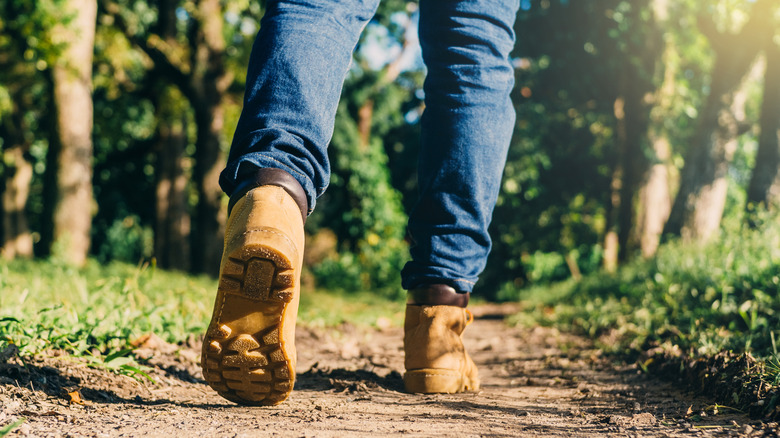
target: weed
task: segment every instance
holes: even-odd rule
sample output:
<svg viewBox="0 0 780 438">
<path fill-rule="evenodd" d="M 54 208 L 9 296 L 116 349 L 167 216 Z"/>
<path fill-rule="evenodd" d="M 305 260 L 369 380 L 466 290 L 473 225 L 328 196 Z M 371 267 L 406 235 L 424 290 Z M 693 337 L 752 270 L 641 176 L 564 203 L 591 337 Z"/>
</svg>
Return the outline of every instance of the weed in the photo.
<svg viewBox="0 0 780 438">
<path fill-rule="evenodd" d="M 780 386 L 780 361 L 774 333 L 780 323 L 780 220 L 765 220 L 761 228 L 751 229 L 727 221 L 721 238 L 705 245 L 688 245 L 675 241 L 662 245 L 654 259 L 636 260 L 623 267 L 616 274 L 600 273 L 587 276 L 580 281 L 521 290 L 524 312 L 512 319 L 515 323 L 553 325 L 592 337 L 605 351 L 622 355 L 630 360 L 638 358 L 641 353 L 650 349 L 668 351 L 691 358 L 711 358 L 723 351 L 751 354 L 764 364 L 747 371 L 765 383 L 764 390 Z M 638 362 L 639 367 L 647 371 L 655 360 L 653 355 Z"/>
<path fill-rule="evenodd" d="M 7 435 L 15 429 L 24 423 L 26 420 L 25 418 L 21 418 L 7 425 L 0 428 L 0 437 L 3 437 Z"/>
<path fill-rule="evenodd" d="M 53 259 L 49 261 L 0 261 L 0 352 L 12 344 L 18 348 L 18 356 L 22 358 L 57 350 L 85 359 L 89 366 L 106 369 L 138 379 L 152 379 L 136 357 L 132 342 L 144 335 L 154 333 L 168 343 L 177 343 L 204 332 L 210 317 L 217 283 L 214 279 L 164 271 L 147 264 L 136 266 L 120 263 L 102 265 L 92 259 L 84 269 L 75 269 Z M 348 321 L 358 325 L 400 324 L 404 304 L 374 294 L 364 293 L 349 293 L 319 290 L 307 290 L 302 293 L 299 319 L 303 324 L 332 327 Z"/>
</svg>

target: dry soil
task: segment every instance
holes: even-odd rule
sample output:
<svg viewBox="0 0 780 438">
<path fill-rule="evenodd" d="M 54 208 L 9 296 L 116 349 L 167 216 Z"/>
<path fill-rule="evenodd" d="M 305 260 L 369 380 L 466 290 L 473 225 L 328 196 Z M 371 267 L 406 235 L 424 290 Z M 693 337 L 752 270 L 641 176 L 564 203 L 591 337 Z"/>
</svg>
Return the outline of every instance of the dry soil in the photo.
<svg viewBox="0 0 780 438">
<path fill-rule="evenodd" d="M 765 424 L 686 393 L 680 383 L 662 382 L 639 372 L 635 366 L 612 362 L 584 339 L 547 328 L 507 328 L 502 318 L 513 309 L 506 306 L 475 306 L 476 320 L 466 333 L 465 342 L 480 369 L 483 385 L 479 393 L 451 395 L 410 395 L 402 392 L 403 355 L 400 328 L 360 329 L 348 325 L 328 330 L 299 327 L 297 344 L 299 353 L 297 388 L 283 405 L 267 408 L 238 406 L 219 397 L 204 384 L 198 364 L 200 343 L 195 337 L 181 345 L 166 344 L 154 335 L 139 340 L 139 354 L 146 357 L 154 383 L 88 367 L 84 362 L 53 353 L 24 363 L 15 356 L 0 362 L 0 428 L 23 417 L 26 421 L 7 436 L 52 437 L 125 437 L 148 436 L 187 437 L 224 437 L 280 436 L 285 437 L 441 436 L 488 437 L 543 436 L 605 437 L 777 436 L 777 424 Z"/>
</svg>

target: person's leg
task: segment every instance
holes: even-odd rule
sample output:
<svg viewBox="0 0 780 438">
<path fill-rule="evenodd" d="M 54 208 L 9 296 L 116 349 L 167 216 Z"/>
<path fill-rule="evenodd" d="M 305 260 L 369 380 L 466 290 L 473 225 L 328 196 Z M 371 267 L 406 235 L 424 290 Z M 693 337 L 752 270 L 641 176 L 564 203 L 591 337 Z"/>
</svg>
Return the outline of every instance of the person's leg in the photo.
<svg viewBox="0 0 780 438">
<path fill-rule="evenodd" d="M 202 365 L 205 380 L 223 397 L 241 404 L 272 405 L 285 401 L 294 387 L 296 356 L 294 340 L 304 245 L 303 224 L 317 197 L 325 189 L 329 176 L 326 148 L 331 136 L 338 99 L 360 31 L 373 14 L 378 0 L 303 0 L 299 1 L 269 1 L 250 60 L 244 108 L 230 153 L 229 163 L 220 180 L 222 187 L 231 196 L 219 284 L 212 319 L 203 342 Z"/>
<path fill-rule="evenodd" d="M 314 207 L 316 198 L 324 192 L 328 184 L 330 172 L 326 149 L 332 135 L 335 115 L 342 88 L 360 32 L 375 13 L 379 0 L 304 0 L 300 1 L 268 1 L 265 15 L 249 61 L 243 110 L 236 130 L 227 165 L 220 177 L 220 185 L 231 198 L 247 181 L 251 181 L 256 168 L 278 168 L 286 171 L 298 181 L 305 191 L 309 213 Z"/>
<path fill-rule="evenodd" d="M 420 39 L 428 74 L 424 85 L 426 107 L 422 119 L 422 148 L 419 163 L 419 200 L 410 217 L 409 230 L 413 240 L 412 259 L 402 271 L 404 289 L 412 289 L 428 283 L 446 283 L 463 292 L 469 292 L 484 268 L 491 243 L 487 229 L 497 197 L 515 118 L 510 92 L 514 84 L 514 72 L 508 56 L 514 45 L 513 23 L 520 3 L 516 0 L 473 1 L 422 0 L 420 4 Z"/>
<path fill-rule="evenodd" d="M 405 330 L 406 373 L 404 379 L 409 392 L 455 392 L 477 389 L 479 385 L 476 368 L 463 348 L 459 337 L 470 319 L 465 307 L 474 284 L 484 268 L 491 245 L 488 228 L 498 193 L 515 119 L 510 93 L 514 83 L 514 72 L 508 56 L 514 45 L 513 25 L 519 4 L 517 0 L 474 1 L 470 0 L 420 0 L 420 39 L 428 72 L 424 87 L 426 108 L 422 118 L 422 147 L 419 163 L 419 199 L 410 216 L 409 229 L 413 242 L 411 249 L 412 260 L 404 266 L 401 283 L 409 292 Z"/>
</svg>

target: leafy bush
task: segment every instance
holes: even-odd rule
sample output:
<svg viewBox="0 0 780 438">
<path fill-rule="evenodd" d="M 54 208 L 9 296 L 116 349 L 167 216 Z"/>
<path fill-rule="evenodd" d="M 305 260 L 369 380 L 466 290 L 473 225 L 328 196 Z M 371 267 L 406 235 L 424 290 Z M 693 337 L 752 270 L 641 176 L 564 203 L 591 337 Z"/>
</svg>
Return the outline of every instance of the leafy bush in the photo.
<svg viewBox="0 0 780 438">
<path fill-rule="evenodd" d="M 391 185 L 387 163 L 388 159 L 380 138 L 374 137 L 367 143 L 361 140 L 355 119 L 348 117 L 350 103 L 342 101 L 336 118 L 334 135 L 330 150 L 333 171 L 329 190 L 318 202 L 318 207 L 307 222 L 308 230 L 314 232 L 327 228 L 337 235 L 338 243 L 335 253 L 310 268 L 318 286 L 331 289 L 380 292 L 386 296 L 397 297 L 400 293 L 400 272 L 408 256 L 408 246 L 404 239 L 407 217 L 403 209 L 400 193 Z M 377 112 L 383 108 L 383 100 L 377 100 Z"/>
<path fill-rule="evenodd" d="M 780 336 L 780 223 L 772 218 L 766 218 L 756 230 L 740 226 L 736 220 L 726 223 L 721 238 L 707 245 L 686 245 L 676 241 L 663 245 L 652 260 L 637 260 L 613 275 L 602 273 L 587 276 L 580 282 L 562 283 L 553 288 L 535 288 L 521 294 L 530 306 L 529 314 L 538 322 L 565 326 L 603 340 L 603 347 L 617 351 L 635 352 L 654 344 L 675 345 L 695 355 L 711 355 L 722 350 L 750 353 L 767 358 L 774 354 L 772 339 Z"/>
<path fill-rule="evenodd" d="M 151 228 L 140 224 L 140 220 L 135 214 L 124 218 L 115 220 L 106 232 L 104 239 L 99 249 L 98 258 L 103 261 L 109 261 L 114 260 L 132 263 L 136 263 L 150 258 L 153 252 L 154 238 L 153 232 Z"/>
</svg>

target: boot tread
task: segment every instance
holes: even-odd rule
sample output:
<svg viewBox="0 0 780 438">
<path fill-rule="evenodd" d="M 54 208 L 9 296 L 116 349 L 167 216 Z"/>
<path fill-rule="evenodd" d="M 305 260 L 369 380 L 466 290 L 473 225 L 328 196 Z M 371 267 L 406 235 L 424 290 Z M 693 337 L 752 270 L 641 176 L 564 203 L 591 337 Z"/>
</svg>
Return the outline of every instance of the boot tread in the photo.
<svg viewBox="0 0 780 438">
<path fill-rule="evenodd" d="M 229 256 L 224 266 L 218 287 L 222 300 L 206 334 L 202 358 L 204 378 L 210 386 L 226 399 L 245 405 L 276 405 L 285 400 L 293 389 L 295 374 L 281 335 L 286 305 L 292 301 L 294 277 L 291 260 L 279 251 L 263 245 L 241 246 Z M 259 312 L 264 313 L 267 326 L 254 333 L 243 333 L 230 321 L 222 321 L 223 309 L 227 306 L 245 305 L 247 299 L 254 303 L 254 309 L 246 309 L 246 313 Z"/>
</svg>

